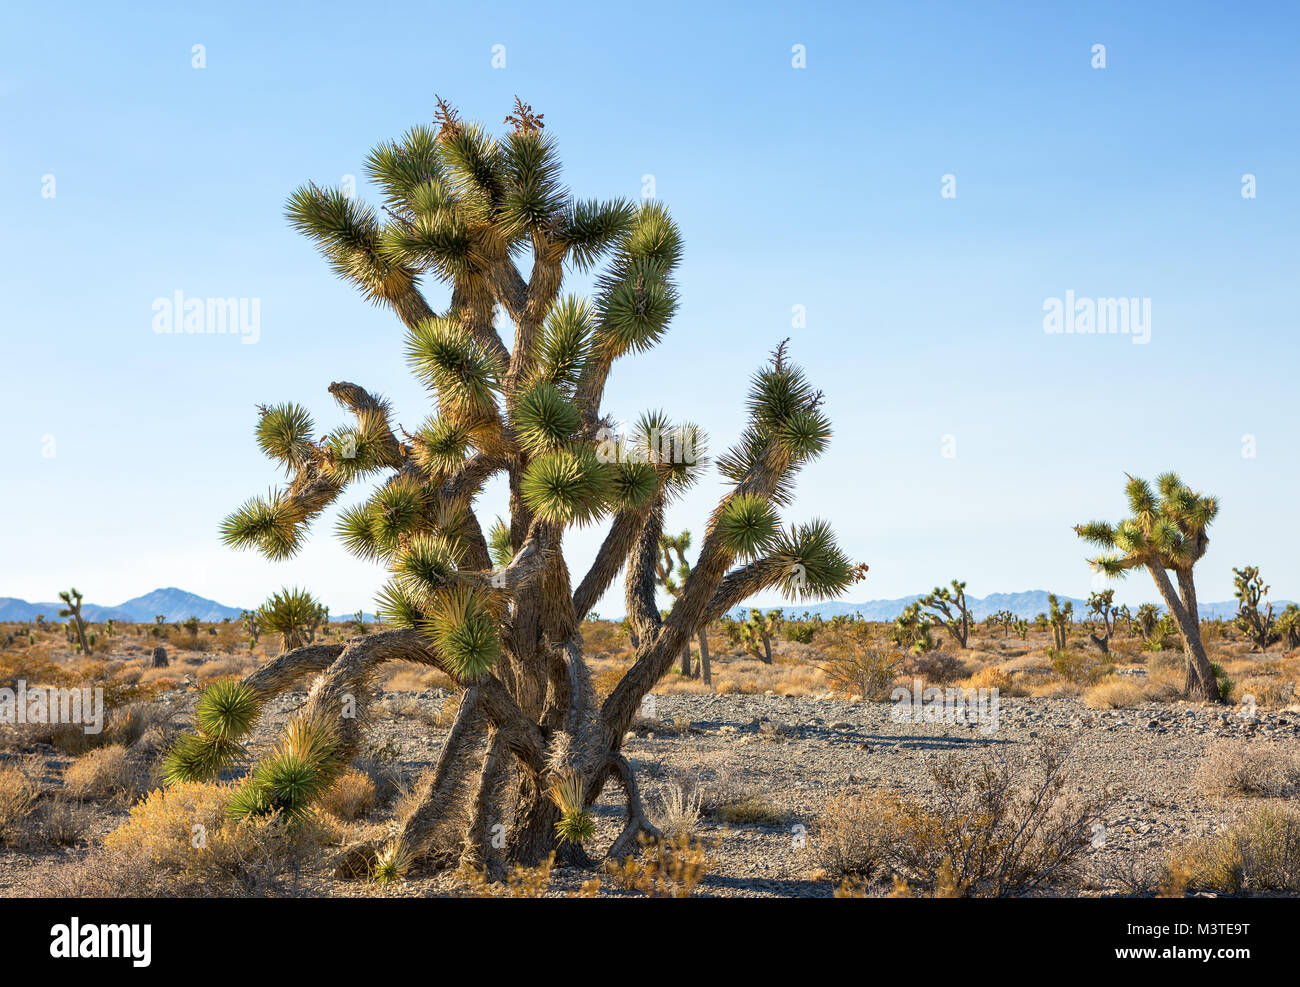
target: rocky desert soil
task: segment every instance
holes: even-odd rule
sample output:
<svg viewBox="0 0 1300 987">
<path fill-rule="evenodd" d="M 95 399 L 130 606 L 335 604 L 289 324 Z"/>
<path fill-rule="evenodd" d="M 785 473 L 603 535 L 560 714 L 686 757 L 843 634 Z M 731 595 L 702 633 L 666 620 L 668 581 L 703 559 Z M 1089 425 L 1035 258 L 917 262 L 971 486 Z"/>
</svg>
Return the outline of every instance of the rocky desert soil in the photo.
<svg viewBox="0 0 1300 987">
<path fill-rule="evenodd" d="M 1057 737 L 1072 745 L 1073 786 L 1092 793 L 1106 787 L 1115 797 L 1097 848 L 1089 860 L 1081 894 L 1131 894 L 1142 875 L 1151 876 L 1171 846 L 1231 821 L 1250 801 L 1206 796 L 1193 779 L 1211 744 L 1222 738 L 1295 750 L 1300 744 L 1300 715 L 1266 710 L 1251 718 L 1236 708 L 1213 708 L 1183 703 L 1146 705 L 1116 710 L 1090 710 L 1076 699 L 1002 698 L 997 731 L 988 733 L 971 724 L 894 722 L 891 704 L 773 695 L 658 695 L 626 745 L 653 811 L 674 786 L 698 787 L 706 806 L 697 830 L 710 846 L 711 869 L 696 893 L 705 896 L 830 896 L 835 888 L 818 867 L 818 820 L 830 796 L 881 789 L 924 797 L 932 790 L 928 769 L 937 759 L 954 758 L 968 764 L 1024 752 L 1044 738 Z M 371 762 L 386 764 L 393 777 L 411 779 L 433 764 L 447 731 L 435 725 L 442 704 L 456 700 L 434 691 L 387 693 L 367 751 Z M 290 894 L 422 896 L 450 891 L 455 881 L 448 873 L 417 875 L 392 889 L 304 874 L 285 890 Z M 0 894 L 22 894 L 39 870 L 86 851 L 72 849 L 42 854 L 7 851 L 0 855 Z M 598 806 L 593 855 L 609 845 L 622 823 L 622 806 L 612 788 Z M 253 745 L 267 744 L 305 697 L 301 693 L 281 696 L 259 728 Z M 762 809 L 762 820 L 726 823 L 709 812 L 709 805 L 746 800 Z M 160 697 L 177 729 L 191 723 L 195 691 Z M 550 882 L 554 894 L 575 890 L 591 872 L 557 867 Z M 105 831 L 126 818 L 124 805 L 102 819 L 96 828 Z M 64 765 L 52 751 L 46 768 L 55 780 Z"/>
</svg>

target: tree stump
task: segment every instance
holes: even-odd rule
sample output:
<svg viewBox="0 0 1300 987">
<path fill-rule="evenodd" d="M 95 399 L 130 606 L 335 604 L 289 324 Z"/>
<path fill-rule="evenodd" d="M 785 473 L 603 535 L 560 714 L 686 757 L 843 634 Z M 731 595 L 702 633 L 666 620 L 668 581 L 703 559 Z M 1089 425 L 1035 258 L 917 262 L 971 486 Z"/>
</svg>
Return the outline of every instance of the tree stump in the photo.
<svg viewBox="0 0 1300 987">
<path fill-rule="evenodd" d="M 165 647 L 159 645 L 153 651 L 150 663 L 150 667 L 155 668 L 164 668 L 169 667 L 169 661 Z"/>
</svg>

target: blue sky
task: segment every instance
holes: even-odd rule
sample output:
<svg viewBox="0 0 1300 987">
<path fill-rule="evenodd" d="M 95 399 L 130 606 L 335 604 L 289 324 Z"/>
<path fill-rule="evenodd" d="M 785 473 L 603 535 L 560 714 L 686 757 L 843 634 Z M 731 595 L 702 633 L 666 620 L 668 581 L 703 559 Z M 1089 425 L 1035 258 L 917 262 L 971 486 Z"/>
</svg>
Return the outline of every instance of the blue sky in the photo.
<svg viewBox="0 0 1300 987">
<path fill-rule="evenodd" d="M 746 376 L 783 337 L 825 393 L 837 433 L 827 456 L 805 472 L 790 519 L 831 518 L 849 552 L 872 567 L 851 598 L 900 597 L 961 576 L 973 595 L 1041 587 L 1081 597 L 1094 585 L 1072 523 L 1121 516 L 1123 474 L 1174 470 L 1223 502 L 1198 579 L 1202 600 L 1230 599 L 1232 566 L 1259 564 L 1276 597 L 1300 596 L 1300 548 L 1289 516 L 1300 476 L 1295 455 L 1300 131 L 1296 126 L 1298 12 L 1292 5 L 981 4 L 660 4 L 611 10 L 607 4 L 117 4 L 8 3 L 0 15 L 0 188 L 7 235 L 0 239 L 0 367 L 5 368 L 0 594 L 45 600 L 72 583 L 100 604 L 174 584 L 233 605 L 252 605 L 283 584 L 309 585 L 338 613 L 370 605 L 383 574 L 337 547 L 327 515 L 298 559 L 276 564 L 222 547 L 215 534 L 223 515 L 279 478 L 253 445 L 254 405 L 295 399 L 311 408 L 322 430 L 343 420 L 324 388 L 340 378 L 389 395 L 408 428 L 429 410 L 403 362 L 401 323 L 359 299 L 283 221 L 284 198 L 300 182 L 359 182 L 369 147 L 431 117 L 436 92 L 471 117 L 498 124 L 518 92 L 559 139 L 569 184 L 580 197 L 638 196 L 648 174 L 687 238 L 678 317 L 660 348 L 616 367 L 605 409 L 625 420 L 653 407 L 705 424 L 717 450 L 740 432 Z M 1151 337 L 1046 334 L 1043 303 L 1070 290 L 1078 296 L 1151 298 Z M 154 299 L 184 296 L 260 299 L 260 339 L 154 333 Z M 699 531 L 720 487 L 710 482 L 673 510 L 669 525 Z M 587 531 L 570 539 L 571 569 L 582 572 L 600 537 Z M 1154 597 L 1148 582 L 1133 576 L 1117 595 L 1130 602 Z M 479 506 L 487 519 L 505 508 L 499 486 Z M 621 614 L 621 589 L 597 609 Z M 1255 175 L 1256 198 L 1242 198 L 1244 174 Z M 792 67 L 792 46 L 804 45 L 806 68 Z M 1106 67 L 1092 68 L 1095 44 L 1105 45 Z M 204 45 L 205 68 L 192 68 L 193 46 Z"/>
</svg>

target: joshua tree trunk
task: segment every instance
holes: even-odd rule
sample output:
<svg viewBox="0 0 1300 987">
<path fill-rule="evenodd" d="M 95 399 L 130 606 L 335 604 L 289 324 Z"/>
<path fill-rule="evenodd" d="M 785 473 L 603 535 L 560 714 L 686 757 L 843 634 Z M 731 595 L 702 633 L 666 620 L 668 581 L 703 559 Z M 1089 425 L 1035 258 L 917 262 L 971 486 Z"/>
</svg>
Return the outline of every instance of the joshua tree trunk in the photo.
<svg viewBox="0 0 1300 987">
<path fill-rule="evenodd" d="M 1217 703 L 1222 701 L 1218 684 L 1201 639 L 1198 610 L 1194 585 L 1190 571 L 1177 571 L 1181 599 L 1165 570 L 1157 565 L 1147 565 L 1168 610 L 1177 625 L 1184 644 L 1186 674 L 1184 690 L 1190 698 Z"/>
<path fill-rule="evenodd" d="M 708 648 L 707 631 L 705 628 L 701 628 L 698 633 L 698 639 L 700 647 L 700 667 L 702 683 L 707 686 L 711 686 L 711 680 L 710 657 Z"/>
<path fill-rule="evenodd" d="M 691 647 L 689 641 L 683 647 L 680 662 L 680 671 L 682 676 L 687 678 L 691 677 Z"/>
</svg>

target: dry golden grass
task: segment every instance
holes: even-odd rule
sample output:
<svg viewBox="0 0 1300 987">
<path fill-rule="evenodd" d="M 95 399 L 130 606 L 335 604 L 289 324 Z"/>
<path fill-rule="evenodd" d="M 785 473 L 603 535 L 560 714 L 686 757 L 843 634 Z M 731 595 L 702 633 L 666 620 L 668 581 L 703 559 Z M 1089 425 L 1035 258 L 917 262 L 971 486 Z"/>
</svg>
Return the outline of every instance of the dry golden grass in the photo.
<svg viewBox="0 0 1300 987">
<path fill-rule="evenodd" d="M 981 669 L 959 683 L 960 687 L 964 689 L 992 689 L 996 688 L 1001 696 L 1025 695 L 1027 691 L 1016 682 L 1008 672 L 996 665 L 991 665 Z"/>
<path fill-rule="evenodd" d="M 319 808 L 341 820 L 349 822 L 362 819 L 374 808 L 376 800 L 376 785 L 369 776 L 353 768 L 348 768 L 339 776 L 331 787 L 320 800 Z"/>
<path fill-rule="evenodd" d="M 1147 676 L 1111 675 L 1104 678 L 1083 693 L 1083 703 L 1093 709 L 1114 709 L 1128 707 L 1144 703 L 1174 701 L 1182 695 L 1183 678 L 1167 671 L 1158 671 Z"/>
<path fill-rule="evenodd" d="M 1215 796 L 1270 797 L 1288 797 L 1300 790 L 1300 750 L 1258 741 L 1224 740 L 1212 745 L 1201 760 L 1194 780 L 1202 791 Z"/>
<path fill-rule="evenodd" d="M 1289 806 L 1264 803 L 1258 806 L 1220 832 L 1194 840 L 1172 851 L 1167 859 L 1162 882 L 1162 896 L 1180 897 L 1188 890 L 1209 890 L 1229 894 L 1248 892 L 1300 892 L 1300 810 Z"/>
<path fill-rule="evenodd" d="M 36 803 L 39 789 L 26 772 L 15 766 L 6 765 L 0 768 L 0 840 L 9 845 L 21 841 L 23 827 Z"/>
<path fill-rule="evenodd" d="M 127 797 L 136 793 L 140 774 L 138 766 L 129 761 L 126 748 L 118 743 L 93 750 L 83 755 L 70 765 L 64 772 L 64 788 L 68 795 L 79 800 L 106 798 L 119 795 Z"/>
</svg>

